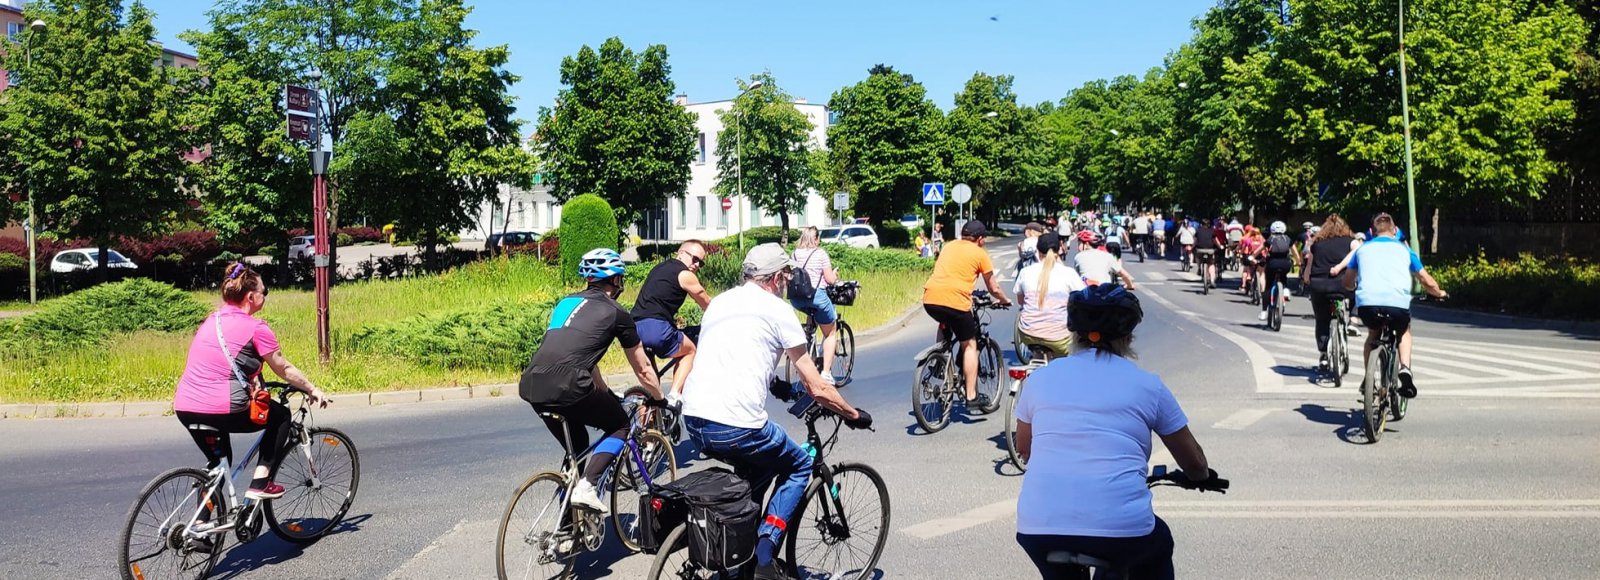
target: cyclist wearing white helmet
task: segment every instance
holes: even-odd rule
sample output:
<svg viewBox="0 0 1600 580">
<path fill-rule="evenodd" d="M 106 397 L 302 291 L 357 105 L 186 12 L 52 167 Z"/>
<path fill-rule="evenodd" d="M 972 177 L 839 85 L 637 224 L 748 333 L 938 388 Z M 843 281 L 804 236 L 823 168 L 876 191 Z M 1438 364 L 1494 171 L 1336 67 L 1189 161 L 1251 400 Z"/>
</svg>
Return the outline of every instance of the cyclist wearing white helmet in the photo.
<svg viewBox="0 0 1600 580">
<path fill-rule="evenodd" d="M 583 255 L 578 274 L 588 282 L 585 289 L 561 299 L 553 308 L 543 342 L 532 356 L 519 382 L 519 395 L 538 412 L 558 414 L 580 428 L 572 430 L 572 454 L 582 453 L 590 445 L 586 426 L 599 429 L 606 436 L 596 447 L 571 498 L 574 505 L 602 512 L 608 511 L 597 492 L 598 478 L 623 446 L 628 428 L 628 417 L 617 397 L 612 394 L 597 365 L 615 339 L 625 350 L 626 357 L 641 385 L 658 401 L 662 398 L 658 379 L 646 356 L 631 315 L 614 300 L 624 287 L 624 265 L 617 251 L 600 247 Z M 565 444 L 563 423 L 540 416 L 558 442 Z"/>
<path fill-rule="evenodd" d="M 1270 233 L 1265 244 L 1266 259 L 1264 265 L 1265 274 L 1260 287 L 1262 291 L 1261 310 L 1257 320 L 1266 321 L 1271 300 L 1266 296 L 1275 283 L 1284 283 L 1287 288 L 1287 276 L 1294 266 L 1292 255 L 1294 242 L 1287 234 L 1287 225 L 1281 221 L 1274 221 L 1269 228 Z"/>
</svg>

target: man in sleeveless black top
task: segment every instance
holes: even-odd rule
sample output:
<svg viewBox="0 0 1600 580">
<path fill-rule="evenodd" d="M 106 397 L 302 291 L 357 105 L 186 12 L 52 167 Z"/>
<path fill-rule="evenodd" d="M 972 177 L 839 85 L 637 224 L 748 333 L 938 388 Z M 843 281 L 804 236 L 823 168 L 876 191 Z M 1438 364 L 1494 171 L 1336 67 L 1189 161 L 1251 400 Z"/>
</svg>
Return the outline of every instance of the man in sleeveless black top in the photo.
<svg viewBox="0 0 1600 580">
<path fill-rule="evenodd" d="M 696 348 L 692 337 L 677 328 L 675 318 L 686 298 L 692 297 L 703 311 L 710 302 L 710 295 L 701 284 L 696 273 L 703 266 L 707 253 L 705 244 L 697 240 L 690 240 L 681 244 L 675 257 L 664 261 L 652 269 L 641 288 L 635 305 L 631 311 L 638 333 L 646 348 L 654 356 L 681 359 L 673 374 L 672 390 L 667 395 L 673 398 L 681 395 L 684 383 L 692 367 Z"/>
</svg>

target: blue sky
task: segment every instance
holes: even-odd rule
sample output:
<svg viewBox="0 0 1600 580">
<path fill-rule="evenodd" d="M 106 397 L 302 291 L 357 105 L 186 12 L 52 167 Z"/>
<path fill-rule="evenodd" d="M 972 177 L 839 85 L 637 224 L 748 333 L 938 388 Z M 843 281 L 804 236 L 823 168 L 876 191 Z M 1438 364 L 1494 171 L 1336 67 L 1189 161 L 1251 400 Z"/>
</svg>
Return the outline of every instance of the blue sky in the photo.
<svg viewBox="0 0 1600 580">
<path fill-rule="evenodd" d="M 745 1 L 659 2 L 572 0 L 556 1 L 480 0 L 466 25 L 479 31 L 478 45 L 508 44 L 512 56 L 507 69 L 523 78 L 514 88 L 520 118 L 533 119 L 539 106 L 550 103 L 560 89 L 558 63 L 584 45 L 596 46 L 612 35 L 637 51 L 650 44 L 666 44 L 678 90 L 696 102 L 729 98 L 736 92 L 734 79 L 771 69 L 781 87 L 793 95 L 823 104 L 838 89 L 861 80 L 872 65 L 882 62 L 914 75 L 941 108 L 950 108 L 955 93 L 975 71 L 1016 76 L 1015 90 L 1024 104 L 1056 100 L 1084 82 L 1126 74 L 1141 75 L 1191 36 L 1190 22 L 1214 4 L 1216 0 L 1054 0 L 931 1 L 879 0 L 788 2 Z M 191 0 L 144 0 L 157 14 L 158 39 L 173 49 L 190 51 L 176 36 L 183 30 L 205 27 L 208 2 Z"/>
</svg>

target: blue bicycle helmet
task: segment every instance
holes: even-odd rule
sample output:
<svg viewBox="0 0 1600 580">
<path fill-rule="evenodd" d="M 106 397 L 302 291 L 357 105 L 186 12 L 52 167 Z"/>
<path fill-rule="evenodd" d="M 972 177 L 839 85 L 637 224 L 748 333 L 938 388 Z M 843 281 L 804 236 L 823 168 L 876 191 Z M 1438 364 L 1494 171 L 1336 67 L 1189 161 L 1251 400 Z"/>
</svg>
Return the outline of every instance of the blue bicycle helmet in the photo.
<svg viewBox="0 0 1600 580">
<path fill-rule="evenodd" d="M 1094 344 L 1128 336 L 1142 320 L 1142 308 L 1136 296 L 1119 285 L 1107 284 L 1097 284 L 1071 293 L 1068 302 L 1068 326 L 1071 331 L 1085 336 Z"/>
<path fill-rule="evenodd" d="M 580 261 L 578 272 L 581 277 L 587 280 L 594 281 L 606 279 L 614 276 L 623 274 L 625 270 L 621 257 L 616 251 L 606 248 L 597 248 L 583 255 Z"/>
</svg>

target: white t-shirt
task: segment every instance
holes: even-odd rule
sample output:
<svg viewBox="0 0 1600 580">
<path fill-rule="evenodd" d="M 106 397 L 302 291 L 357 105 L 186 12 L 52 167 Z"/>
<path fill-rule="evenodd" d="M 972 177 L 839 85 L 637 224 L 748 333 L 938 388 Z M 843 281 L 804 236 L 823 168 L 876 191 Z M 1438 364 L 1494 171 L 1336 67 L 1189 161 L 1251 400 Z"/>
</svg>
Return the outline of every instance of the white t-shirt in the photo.
<svg viewBox="0 0 1600 580">
<path fill-rule="evenodd" d="M 1108 252 L 1097 249 L 1089 249 L 1078 252 L 1075 259 L 1076 269 L 1082 278 L 1102 283 L 1112 282 L 1116 274 L 1122 270 L 1116 257 Z"/>
<path fill-rule="evenodd" d="M 1053 341 L 1066 339 L 1069 333 L 1067 325 L 1067 307 L 1070 292 L 1086 288 L 1082 278 L 1075 269 L 1063 263 L 1056 264 L 1051 270 L 1049 276 L 1049 286 L 1042 309 L 1038 304 L 1040 289 L 1039 281 L 1044 264 L 1038 263 L 1024 268 L 1018 275 L 1012 290 L 1014 296 L 1018 296 L 1021 309 L 1018 318 L 1018 327 L 1028 336 Z"/>
<path fill-rule="evenodd" d="M 1037 254 L 1037 249 L 1038 237 L 1027 237 L 1019 243 L 1019 257 L 1027 259 L 1033 259 Z"/>
<path fill-rule="evenodd" d="M 1149 218 L 1142 216 L 1134 219 L 1132 223 L 1132 230 L 1135 235 L 1144 235 L 1149 233 L 1151 223 Z"/>
<path fill-rule="evenodd" d="M 694 368 L 685 382 L 683 414 L 734 427 L 755 429 L 764 426 L 768 420 L 765 405 L 777 362 L 785 349 L 806 344 L 805 336 L 790 303 L 749 282 L 714 297 L 704 313 Z"/>
<path fill-rule="evenodd" d="M 1093 351 L 1056 359 L 1031 374 L 1017 401 L 1016 418 L 1032 426 L 1031 454 L 1017 506 L 1018 533 L 1027 534 L 1108 537 L 1138 537 L 1152 532 L 1155 518 L 1145 478 L 1152 447 L 1151 432 L 1168 436 L 1187 425 L 1187 418 L 1170 391 L 1157 376 L 1120 357 Z"/>
</svg>

